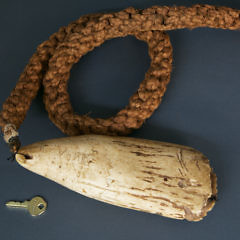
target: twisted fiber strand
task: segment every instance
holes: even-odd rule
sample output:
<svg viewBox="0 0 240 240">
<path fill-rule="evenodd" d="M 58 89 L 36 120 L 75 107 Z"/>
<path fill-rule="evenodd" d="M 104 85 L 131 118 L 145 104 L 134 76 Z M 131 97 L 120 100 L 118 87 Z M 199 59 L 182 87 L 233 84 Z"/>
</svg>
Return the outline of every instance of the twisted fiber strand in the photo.
<svg viewBox="0 0 240 240">
<path fill-rule="evenodd" d="M 172 58 L 172 49 L 169 38 L 163 31 L 168 30 L 187 28 L 206 27 L 228 29 L 233 30 L 240 29 L 240 24 L 239 15 L 240 11 L 225 7 L 219 7 L 207 5 L 195 5 L 191 7 L 178 7 L 156 6 L 143 10 L 137 10 L 133 8 L 128 8 L 116 13 L 93 14 L 80 17 L 77 21 L 73 22 L 66 27 L 61 27 L 58 32 L 51 35 L 49 39 L 38 46 L 36 51 L 25 68 L 16 86 L 3 105 L 0 117 L 0 126 L 3 127 L 10 123 L 15 125 L 18 128 L 23 121 L 32 101 L 36 95 L 42 83 L 44 87 L 44 102 L 50 118 L 63 132 L 69 135 L 77 135 L 83 133 L 87 133 L 108 134 L 113 135 L 118 134 L 122 135 L 127 134 L 133 129 L 139 128 L 143 123 L 145 119 L 149 118 L 154 111 L 159 105 L 164 94 L 170 78 Z M 138 39 L 144 41 L 148 44 L 151 61 L 150 67 L 147 72 L 144 79 L 136 93 L 130 98 L 129 103 L 126 107 L 111 118 L 105 119 L 98 118 L 94 119 L 86 115 L 82 116 L 75 114 L 70 102 L 69 96 L 67 90 L 67 84 L 72 66 L 84 55 L 107 40 L 118 37 L 123 37 L 129 35 L 133 35 Z"/>
</svg>

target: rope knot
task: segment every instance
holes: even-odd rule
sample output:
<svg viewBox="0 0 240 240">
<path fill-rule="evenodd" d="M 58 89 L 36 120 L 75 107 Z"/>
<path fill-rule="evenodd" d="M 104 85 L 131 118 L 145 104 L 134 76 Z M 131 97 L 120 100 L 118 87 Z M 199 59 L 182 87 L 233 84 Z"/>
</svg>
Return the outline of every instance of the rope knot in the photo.
<svg viewBox="0 0 240 240">
<path fill-rule="evenodd" d="M 3 137 L 6 143 L 8 144 L 11 151 L 11 152 L 16 153 L 19 149 L 21 145 L 19 138 L 19 134 L 15 125 L 13 124 L 6 124 L 3 129 Z"/>
</svg>

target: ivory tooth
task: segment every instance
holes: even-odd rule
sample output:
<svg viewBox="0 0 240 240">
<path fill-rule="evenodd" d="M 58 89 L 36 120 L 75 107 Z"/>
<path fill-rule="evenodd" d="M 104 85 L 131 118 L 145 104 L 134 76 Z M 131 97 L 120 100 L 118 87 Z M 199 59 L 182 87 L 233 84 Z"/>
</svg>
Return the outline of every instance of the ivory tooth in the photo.
<svg viewBox="0 0 240 240">
<path fill-rule="evenodd" d="M 191 148 L 175 144 L 147 140 L 123 137 L 117 137 L 94 135 L 81 135 L 83 136 L 70 137 L 48 140 L 32 144 L 21 148 L 16 156 L 16 159 L 20 165 L 31 171 L 48 178 L 74 191 L 95 199 L 122 207 L 143 211 L 177 219 L 186 219 L 192 221 L 199 221 L 211 210 L 215 203 L 217 191 L 216 186 L 216 176 L 213 172 L 206 157 L 198 151 Z"/>
</svg>

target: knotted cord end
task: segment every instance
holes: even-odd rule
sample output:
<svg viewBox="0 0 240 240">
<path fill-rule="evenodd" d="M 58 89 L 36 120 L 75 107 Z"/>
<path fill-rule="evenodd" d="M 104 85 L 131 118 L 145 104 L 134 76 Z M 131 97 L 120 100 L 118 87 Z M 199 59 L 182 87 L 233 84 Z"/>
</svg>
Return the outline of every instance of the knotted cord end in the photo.
<svg viewBox="0 0 240 240">
<path fill-rule="evenodd" d="M 9 146 L 11 152 L 16 153 L 19 149 L 21 145 L 19 138 L 19 134 L 15 125 L 13 124 L 6 124 L 3 128 L 3 137 L 5 141 Z"/>
</svg>

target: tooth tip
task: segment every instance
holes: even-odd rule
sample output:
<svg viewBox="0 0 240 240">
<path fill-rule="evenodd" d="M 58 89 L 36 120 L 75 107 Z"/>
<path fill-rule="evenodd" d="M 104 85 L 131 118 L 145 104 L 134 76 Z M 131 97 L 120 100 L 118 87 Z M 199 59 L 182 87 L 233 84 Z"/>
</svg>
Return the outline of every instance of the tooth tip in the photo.
<svg viewBox="0 0 240 240">
<path fill-rule="evenodd" d="M 15 159 L 16 157 L 16 160 L 20 165 L 26 163 L 26 159 L 24 155 L 22 154 L 16 154 Z"/>
</svg>

